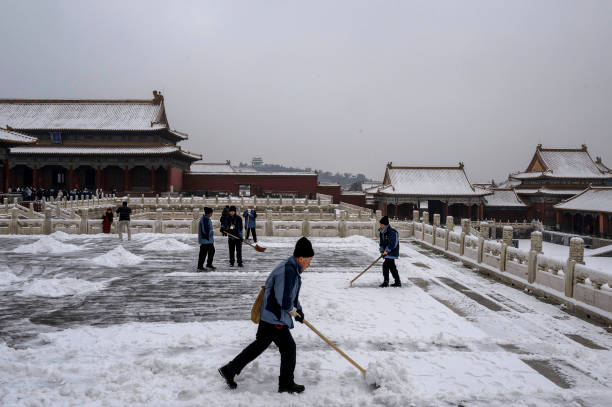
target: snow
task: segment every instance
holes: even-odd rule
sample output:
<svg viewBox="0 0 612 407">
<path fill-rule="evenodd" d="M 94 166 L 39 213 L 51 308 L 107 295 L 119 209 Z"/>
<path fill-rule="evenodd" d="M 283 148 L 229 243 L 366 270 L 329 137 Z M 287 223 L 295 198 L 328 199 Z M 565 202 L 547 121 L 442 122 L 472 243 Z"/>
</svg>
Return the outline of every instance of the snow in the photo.
<svg viewBox="0 0 612 407">
<path fill-rule="evenodd" d="M 171 238 L 155 240 L 147 244 L 143 247 L 143 250 L 158 251 L 188 251 L 192 250 L 192 247 L 175 239 Z"/>
<path fill-rule="evenodd" d="M 16 276 L 16 275 L 9 271 L 0 271 L 0 287 L 10 285 L 14 283 L 22 280 L 22 279 Z"/>
<path fill-rule="evenodd" d="M 591 187 L 582 193 L 556 205 L 555 208 L 559 209 L 581 211 L 612 213 L 612 187 Z"/>
<path fill-rule="evenodd" d="M 487 193 L 483 191 L 475 191 L 469 182 L 465 173 L 462 168 L 458 167 L 454 168 L 406 168 L 399 167 L 395 168 L 388 168 L 388 173 L 390 182 L 390 186 L 380 188 L 380 192 L 393 195 L 409 195 L 436 196 L 440 195 L 451 196 L 481 196 Z"/>
<path fill-rule="evenodd" d="M 11 264 L 11 269 L 1 269 L 0 280 L 13 281 L 0 298 L 0 405 L 20 406 L 33 405 L 156 406 L 179 405 L 234 406 L 441 406 L 450 405 L 483 406 L 533 405 L 544 406 L 605 405 L 612 395 L 607 383 L 611 380 L 612 339 L 604 329 L 572 316 L 521 291 L 489 279 L 403 240 L 398 267 L 404 286 L 399 289 L 380 289 L 380 263 L 349 287 L 348 281 L 378 256 L 378 242 L 362 237 L 312 239 L 316 254 L 310 269 L 304 272 L 300 298 L 307 320 L 368 371 L 365 377 L 310 330 L 299 322 L 292 331 L 297 347 L 296 381 L 307 386 L 302 395 L 277 394 L 279 354 L 274 344 L 237 377 L 238 390 L 229 391 L 216 371 L 254 339 L 257 326 L 249 321 L 250 306 L 271 268 L 291 254 L 296 238 L 262 237 L 259 244 L 270 248 L 263 254 L 244 246 L 245 270 L 228 267 L 226 239 L 216 239 L 215 273 L 196 273 L 197 236 L 140 234 L 118 246 L 116 236 L 69 236 L 78 241 L 82 250 L 68 256 L 35 256 L 25 265 L 12 249 L 36 238 L 0 236 L 0 244 L 9 249 L 0 253 L 0 263 Z M 562 389 L 523 362 L 530 359 L 550 361 L 573 386 Z M 501 311 L 493 311 L 445 283 L 449 278 L 500 305 Z M 132 265 L 128 275 L 117 268 L 99 269 L 97 259 L 124 259 L 133 256 L 146 260 Z M 144 246 L 170 239 L 190 247 L 193 253 L 147 250 Z M 609 350 L 588 349 L 564 335 L 579 334 Z M 517 347 L 522 353 L 505 350 L 506 343 Z M 40 289 L 39 294 L 23 295 L 34 288 Z M 381 387 L 370 390 L 371 382 Z"/>
<path fill-rule="evenodd" d="M 59 279 L 53 278 L 51 279 L 46 279 L 36 280 L 23 286 L 21 291 L 18 295 L 22 296 L 59 297 L 73 295 L 82 295 L 101 290 L 105 287 L 106 282 L 94 282 L 73 278 L 63 278 Z"/>
<path fill-rule="evenodd" d="M 612 276 L 612 257 L 594 257 L 592 252 L 598 253 L 599 249 L 597 251 L 585 248 L 584 251 L 584 257 L 585 265 L 596 270 L 611 274 Z M 566 262 L 569 255 L 569 246 L 560 245 L 547 242 L 542 242 L 542 249 L 545 256 L 557 259 L 562 262 Z M 519 239 L 519 248 L 523 250 L 530 250 L 531 244 L 530 239 Z"/>
<path fill-rule="evenodd" d="M 62 231 L 57 231 L 49 235 L 51 237 L 56 240 L 61 241 L 67 240 L 73 237 L 74 236 Z"/>
<path fill-rule="evenodd" d="M 122 266 L 133 266 L 138 264 L 144 261 L 142 257 L 135 255 L 122 247 L 124 246 L 117 246 L 116 248 L 110 251 L 105 254 L 99 256 L 92 259 L 92 262 L 98 265 L 103 266 L 116 268 Z"/>
<path fill-rule="evenodd" d="M 50 236 L 44 236 L 39 238 L 39 240 L 33 243 L 23 245 L 13 249 L 14 253 L 43 254 L 61 254 L 80 250 L 78 246 L 61 242 Z"/>
</svg>

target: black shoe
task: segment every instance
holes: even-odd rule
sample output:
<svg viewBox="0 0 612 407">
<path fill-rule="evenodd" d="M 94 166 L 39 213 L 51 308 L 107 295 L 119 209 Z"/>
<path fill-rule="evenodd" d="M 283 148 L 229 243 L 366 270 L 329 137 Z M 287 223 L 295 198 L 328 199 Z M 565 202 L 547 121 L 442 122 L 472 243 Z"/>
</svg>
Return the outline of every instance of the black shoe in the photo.
<svg viewBox="0 0 612 407">
<path fill-rule="evenodd" d="M 215 269 L 217 268 L 211 265 L 208 265 L 206 268 L 208 270 L 213 271 L 217 270 Z"/>
<path fill-rule="evenodd" d="M 383 283 L 379 285 L 379 287 L 384 288 L 384 287 L 388 287 L 389 285 L 389 283 L 387 282 L 383 282 Z"/>
<path fill-rule="evenodd" d="M 234 380 L 235 374 L 232 373 L 229 367 L 229 365 L 226 365 L 222 367 L 217 370 L 224 379 L 227 385 L 230 389 L 235 389 L 237 388 L 237 384 Z"/>
<path fill-rule="evenodd" d="M 391 283 L 391 287 L 401 287 L 402 285 L 400 281 L 397 281 L 392 284 Z"/>
<path fill-rule="evenodd" d="M 232 263 L 230 263 L 230 267 L 234 267 L 234 264 Z"/>
<path fill-rule="evenodd" d="M 243 264 L 242 263 L 238 263 L 238 267 L 243 267 Z"/>
<path fill-rule="evenodd" d="M 198 267 L 197 270 L 198 272 L 202 272 L 207 271 L 205 270 L 207 269 Z"/>
<path fill-rule="evenodd" d="M 297 394 L 301 393 L 305 390 L 305 386 L 294 383 L 296 382 L 291 381 L 290 383 L 286 384 L 279 384 L 278 392 L 281 393 L 297 393 Z"/>
</svg>

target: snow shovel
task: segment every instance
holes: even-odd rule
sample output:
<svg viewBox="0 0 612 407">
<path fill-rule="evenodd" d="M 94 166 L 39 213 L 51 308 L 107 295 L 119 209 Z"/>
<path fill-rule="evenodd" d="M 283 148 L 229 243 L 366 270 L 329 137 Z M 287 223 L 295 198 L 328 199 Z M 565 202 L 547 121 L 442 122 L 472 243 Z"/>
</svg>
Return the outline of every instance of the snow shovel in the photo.
<svg viewBox="0 0 612 407">
<path fill-rule="evenodd" d="M 381 254 L 375 261 L 364 270 L 358 274 L 355 278 L 350 281 L 350 286 L 352 286 L 352 283 L 356 280 L 362 275 L 366 272 L 378 262 L 383 256 L 383 254 Z"/>
<path fill-rule="evenodd" d="M 329 345 L 348 361 L 362 373 L 365 378 L 366 370 L 362 367 L 345 353 L 319 331 L 311 324 L 307 320 L 303 319 L 303 323 L 306 325 L 315 333 Z M 374 389 L 380 387 L 375 383 L 371 384 L 371 386 Z"/>
<path fill-rule="evenodd" d="M 236 239 L 238 239 L 252 247 L 258 252 L 265 252 L 266 248 L 264 248 L 260 246 L 257 244 L 254 245 L 248 242 L 243 239 L 233 235 L 227 232 L 223 232 L 227 235 Z"/>
</svg>

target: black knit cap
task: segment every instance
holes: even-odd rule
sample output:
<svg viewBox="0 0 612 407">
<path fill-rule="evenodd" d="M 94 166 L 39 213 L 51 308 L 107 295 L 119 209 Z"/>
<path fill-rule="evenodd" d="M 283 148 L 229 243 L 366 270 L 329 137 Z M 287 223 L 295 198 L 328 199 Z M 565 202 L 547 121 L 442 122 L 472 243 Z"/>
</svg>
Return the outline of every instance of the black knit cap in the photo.
<svg viewBox="0 0 612 407">
<path fill-rule="evenodd" d="M 389 225 L 389 220 L 387 216 L 383 216 L 380 220 L 380 224 L 387 225 Z"/>
<path fill-rule="evenodd" d="M 305 237 L 301 237 L 296 243 L 293 255 L 295 257 L 304 257 L 308 258 L 314 256 L 314 251 L 311 242 Z"/>
<path fill-rule="evenodd" d="M 213 209 L 209 207 L 204 207 L 204 213 L 207 215 L 213 213 Z"/>
<path fill-rule="evenodd" d="M 232 206 L 229 207 L 228 211 L 232 212 L 231 211 L 237 212 L 236 211 L 236 207 L 232 205 Z"/>
</svg>

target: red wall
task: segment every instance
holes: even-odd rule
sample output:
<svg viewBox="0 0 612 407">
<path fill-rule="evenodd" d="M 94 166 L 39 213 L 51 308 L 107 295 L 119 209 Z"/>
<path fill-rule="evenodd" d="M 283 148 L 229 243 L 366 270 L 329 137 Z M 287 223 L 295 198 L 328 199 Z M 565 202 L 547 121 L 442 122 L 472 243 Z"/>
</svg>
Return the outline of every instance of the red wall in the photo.
<svg viewBox="0 0 612 407">
<path fill-rule="evenodd" d="M 340 197 L 340 201 L 346 203 L 355 205 L 366 208 L 365 198 L 365 194 L 361 195 L 341 195 Z"/>
<path fill-rule="evenodd" d="M 338 203 L 340 202 L 341 192 L 341 187 L 338 185 L 331 186 L 325 185 L 317 185 L 316 188 L 316 192 L 322 194 L 329 195 L 333 197 L 333 203 L 337 204 Z"/>
<path fill-rule="evenodd" d="M 185 174 L 183 178 L 183 191 L 192 192 L 227 192 L 238 196 L 240 184 L 250 184 L 251 188 L 251 196 L 256 194 L 263 196 L 268 193 L 273 194 L 280 193 L 291 194 L 295 194 L 299 196 L 308 196 L 310 193 L 314 197 L 317 191 L 317 178 L 316 174 L 310 175 L 251 175 L 244 174 L 238 175 L 229 175 L 217 174 L 213 175 L 203 174 Z"/>
<path fill-rule="evenodd" d="M 184 184 L 183 170 L 179 168 L 169 167 L 169 171 L 167 175 L 168 187 L 168 192 L 170 189 L 170 185 L 174 185 L 174 191 L 179 192 L 183 191 L 183 182 Z"/>
</svg>

